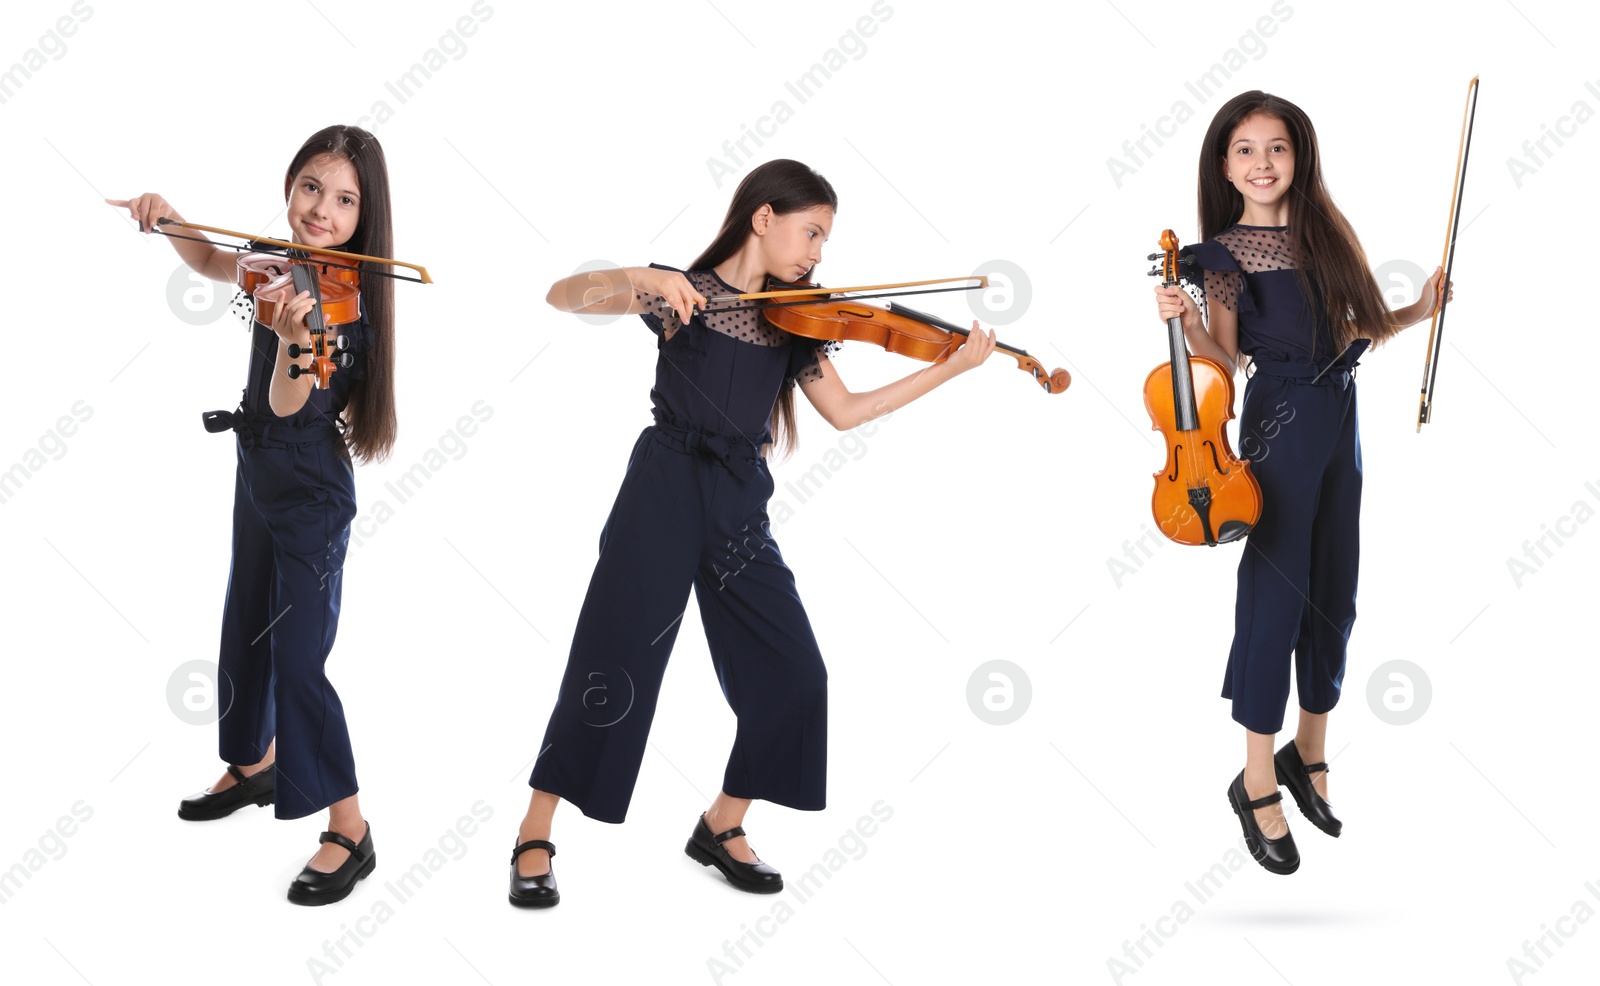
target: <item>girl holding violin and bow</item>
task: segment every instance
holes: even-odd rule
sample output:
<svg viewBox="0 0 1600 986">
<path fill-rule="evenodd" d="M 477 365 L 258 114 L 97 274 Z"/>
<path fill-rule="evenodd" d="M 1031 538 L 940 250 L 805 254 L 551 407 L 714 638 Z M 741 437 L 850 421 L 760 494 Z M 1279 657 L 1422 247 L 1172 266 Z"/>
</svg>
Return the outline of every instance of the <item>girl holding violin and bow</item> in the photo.
<svg viewBox="0 0 1600 986">
<path fill-rule="evenodd" d="M 281 266 L 286 272 L 255 291 L 248 381 L 238 411 L 205 414 L 207 430 L 236 432 L 237 458 L 231 564 L 222 629 L 217 688 L 219 752 L 228 769 L 211 787 L 181 802 L 179 818 L 198 821 L 219 819 L 246 805 L 275 804 L 275 817 L 292 820 L 328 808 L 330 820 L 319 849 L 288 889 L 291 902 L 315 905 L 343 899 L 375 866 L 370 826 L 361 814 L 352 750 L 342 704 L 324 670 L 339 620 L 343 563 L 356 504 L 350 456 L 365 461 L 386 458 L 397 436 L 393 383 L 393 283 L 387 276 L 353 277 L 349 267 L 323 266 L 321 276 L 306 273 L 319 265 L 253 255 L 242 258 L 202 237 L 169 234 L 180 257 L 193 269 L 217 281 L 234 282 L 250 268 Z M 386 161 L 377 139 L 361 128 L 334 125 L 311 136 L 293 157 L 283 179 L 291 241 L 309 247 L 387 257 L 393 245 Z M 324 332 L 322 295 L 359 283 L 359 318 L 341 326 L 337 360 L 302 366 L 301 353 L 312 350 L 312 331 Z M 130 200 L 106 200 L 129 211 L 145 233 L 183 220 L 161 195 L 148 193 Z"/>
<path fill-rule="evenodd" d="M 1354 368 L 1365 349 L 1430 316 L 1447 284 L 1442 269 L 1427 281 L 1418 303 L 1389 311 L 1353 230 L 1324 187 L 1316 132 L 1303 110 L 1281 97 L 1251 90 L 1222 105 L 1206 133 L 1199 160 L 1199 218 L 1203 241 L 1186 250 L 1202 270 L 1207 320 L 1179 286 L 1156 287 L 1160 318 L 1179 318 L 1191 352 L 1214 361 L 1230 376 L 1247 358 L 1253 367 L 1243 400 L 1240 445 L 1261 488 L 1261 516 L 1247 537 L 1238 572 L 1234 635 L 1221 696 L 1232 701 L 1232 717 L 1246 729 L 1247 762 L 1227 793 L 1255 859 L 1272 873 L 1291 874 L 1299 865 L 1299 853 L 1282 814 L 1280 784 L 1287 786 L 1304 815 L 1322 832 L 1337 837 L 1343 827 L 1328 802 L 1325 750 L 1328 713 L 1339 700 L 1356 600 L 1362 472 Z M 1295 737 L 1273 753 L 1290 691 L 1290 662 L 1294 665 L 1300 711 Z"/>
<path fill-rule="evenodd" d="M 802 163 L 777 159 L 753 169 L 738 187 L 716 240 L 683 271 L 661 265 L 577 274 L 554 284 L 546 300 L 564 312 L 638 314 L 657 337 L 658 359 L 652 399 L 655 422 L 640 433 L 601 538 L 599 559 L 580 613 L 563 679 L 529 782 L 534 791 L 511 858 L 510 902 L 527 907 L 551 906 L 560 900 L 550 863 L 552 814 L 562 798 L 602 822 L 623 823 L 636 781 L 668 656 L 692 585 L 718 678 L 738 723 L 720 793 L 695 824 L 685 852 L 745 892 L 780 892 L 781 874 L 754 854 L 740 826 L 753 799 L 761 799 L 805 811 L 825 808 L 827 673 L 793 577 L 770 534 L 766 504 L 775 487 L 766 456 L 770 447 L 794 447 L 794 386 L 840 431 L 898 409 L 986 360 L 996 347 L 993 333 L 977 328 L 963 342 L 947 334 L 940 362 L 873 391 L 850 392 L 827 357 L 831 344 L 774 327 L 783 310 L 742 296 L 766 291 L 767 281 L 800 282 L 819 264 L 838 203 L 831 184 Z"/>
</svg>

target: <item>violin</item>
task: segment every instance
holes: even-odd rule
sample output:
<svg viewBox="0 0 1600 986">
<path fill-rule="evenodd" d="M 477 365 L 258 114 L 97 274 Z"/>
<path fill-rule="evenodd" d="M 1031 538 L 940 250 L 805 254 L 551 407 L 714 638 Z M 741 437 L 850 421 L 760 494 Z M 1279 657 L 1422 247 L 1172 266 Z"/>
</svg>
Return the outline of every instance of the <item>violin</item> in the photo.
<svg viewBox="0 0 1600 986">
<path fill-rule="evenodd" d="M 1234 417 L 1232 375 L 1213 359 L 1189 354 L 1180 317 L 1167 319 L 1171 359 L 1152 370 L 1144 383 L 1144 401 L 1154 429 L 1162 432 L 1167 450 L 1167 466 L 1153 477 L 1152 513 L 1164 536 L 1180 544 L 1213 546 L 1237 540 L 1250 532 L 1261 517 L 1262 494 L 1246 460 L 1235 458 L 1227 439 L 1226 422 Z M 1189 275 L 1180 274 L 1177 236 L 1169 229 L 1160 236 L 1161 253 L 1150 256 L 1162 262 L 1150 275 L 1162 275 L 1162 287 L 1175 286 Z M 1193 259 L 1185 259 L 1181 264 L 1192 269 Z"/>
<path fill-rule="evenodd" d="M 838 342 L 850 341 L 874 344 L 888 352 L 931 363 L 943 363 L 962 343 L 971 330 L 892 302 L 886 308 L 850 299 L 817 297 L 850 291 L 944 282 L 952 278 L 860 289 L 825 289 L 810 283 L 783 284 L 778 290 L 733 296 L 719 296 L 708 299 L 711 303 L 744 298 L 762 301 L 761 312 L 777 328 L 805 338 Z M 997 341 L 996 348 L 1015 359 L 1020 369 L 1030 374 L 1048 394 L 1062 393 L 1071 383 L 1070 375 L 1065 369 L 1048 370 L 1024 350 Z M 979 277 L 975 287 L 987 286 L 986 278 Z M 729 309 L 705 309 L 711 313 Z M 935 293 L 910 291 L 897 293 Z"/>
<path fill-rule="evenodd" d="M 303 350 L 296 342 L 288 345 L 288 354 L 292 360 L 311 354 L 312 362 L 308 368 L 294 362 L 286 369 L 290 379 L 297 379 L 303 373 L 311 372 L 315 389 L 326 389 L 335 368 L 348 368 L 353 365 L 353 355 L 347 352 L 348 336 L 336 333 L 330 352 L 328 328 L 357 322 L 361 316 L 358 270 L 352 267 L 318 260 L 316 256 L 288 257 L 270 253 L 248 253 L 238 257 L 236 281 L 239 287 L 254 299 L 256 320 L 268 325 L 275 321 L 281 308 L 303 291 L 309 291 L 315 303 L 305 318 L 311 337 L 311 347 Z"/>
<path fill-rule="evenodd" d="M 276 319 L 278 308 L 306 290 L 316 302 L 306 319 L 313 343 L 307 350 L 291 342 L 287 355 L 296 360 L 305 355 L 313 356 L 309 368 L 293 363 L 286 369 L 289 377 L 296 380 L 303 373 L 313 373 L 313 387 L 325 390 L 335 369 L 353 366 L 346 336 L 335 333 L 330 353 L 327 328 L 353 323 L 361 317 L 359 279 L 362 273 L 431 284 L 432 279 L 425 267 L 393 259 L 320 248 L 160 216 L 151 232 L 241 251 L 236 270 L 236 283 L 255 302 L 255 317 L 268 326 Z M 159 228 L 167 226 L 215 233 L 250 241 L 254 247 L 215 243 L 203 237 L 188 236 Z M 382 269 L 390 266 L 405 267 L 417 272 L 416 277 Z M 263 251 L 260 247 L 275 247 L 279 249 Z"/>
</svg>

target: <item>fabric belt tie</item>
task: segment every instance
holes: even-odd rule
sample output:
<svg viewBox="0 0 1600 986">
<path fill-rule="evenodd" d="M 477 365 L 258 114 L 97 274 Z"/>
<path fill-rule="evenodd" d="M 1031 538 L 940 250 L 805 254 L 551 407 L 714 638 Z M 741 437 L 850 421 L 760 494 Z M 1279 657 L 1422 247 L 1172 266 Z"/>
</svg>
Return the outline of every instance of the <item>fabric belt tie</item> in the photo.
<svg viewBox="0 0 1600 986">
<path fill-rule="evenodd" d="M 1359 364 L 1359 358 L 1371 344 L 1371 339 L 1356 339 L 1337 359 L 1330 361 L 1301 362 L 1267 359 L 1252 359 L 1252 373 L 1301 380 L 1316 384 L 1337 384 L 1341 390 L 1348 389 L 1354 375 L 1353 371 Z"/>
<path fill-rule="evenodd" d="M 772 440 L 769 431 L 754 439 L 742 435 L 708 431 L 704 429 L 686 427 L 658 418 L 654 427 L 667 445 L 681 452 L 698 456 L 709 461 L 717 461 L 743 483 L 759 474 L 760 449 Z"/>
</svg>

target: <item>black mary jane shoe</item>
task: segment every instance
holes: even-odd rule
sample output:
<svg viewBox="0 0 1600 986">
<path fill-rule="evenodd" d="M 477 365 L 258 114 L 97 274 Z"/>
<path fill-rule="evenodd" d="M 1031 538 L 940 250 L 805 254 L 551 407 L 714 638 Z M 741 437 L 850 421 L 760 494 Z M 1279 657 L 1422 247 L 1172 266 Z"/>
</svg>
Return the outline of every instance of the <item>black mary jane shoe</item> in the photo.
<svg viewBox="0 0 1600 986">
<path fill-rule="evenodd" d="M 1282 792 L 1275 790 L 1270 795 L 1254 800 L 1247 799 L 1242 770 L 1228 788 L 1229 801 L 1240 820 L 1247 846 L 1258 863 L 1270 872 L 1281 875 L 1291 874 L 1298 869 L 1300 858 L 1291 831 L 1276 839 L 1267 838 L 1255 819 L 1254 810 L 1282 801 Z"/>
<path fill-rule="evenodd" d="M 553 870 L 553 858 L 557 851 L 551 842 L 544 840 L 530 840 L 515 846 L 511 858 L 509 901 L 514 906 L 531 908 L 548 907 L 559 903 L 560 896 Z M 544 849 L 552 860 L 547 873 L 532 876 L 520 876 L 517 869 L 517 862 L 520 855 L 529 849 Z"/>
<path fill-rule="evenodd" d="M 229 764 L 226 771 L 238 782 L 223 790 L 215 792 L 201 792 L 181 801 L 177 816 L 181 819 L 195 821 L 208 821 L 222 818 L 247 805 L 267 806 L 274 803 L 275 789 L 275 764 L 270 765 L 253 775 L 246 776 L 239 767 Z"/>
<path fill-rule="evenodd" d="M 763 894 L 779 893 L 783 888 L 781 873 L 765 862 L 746 863 L 733 858 L 722 845 L 726 841 L 746 834 L 741 826 L 713 835 L 708 827 L 702 813 L 685 848 L 686 855 L 705 866 L 715 866 L 735 888 L 747 892 Z"/>
<path fill-rule="evenodd" d="M 347 849 L 351 855 L 334 871 L 326 873 L 311 868 L 309 863 L 295 879 L 288 890 L 288 899 L 293 903 L 310 906 L 324 905 L 342 900 L 350 894 L 356 883 L 368 876 L 375 867 L 375 855 L 370 825 L 367 821 L 365 834 L 359 844 L 338 833 L 327 831 L 320 834 L 319 843 L 332 842 Z"/>
<path fill-rule="evenodd" d="M 1318 771 L 1326 772 L 1329 768 L 1327 763 L 1323 762 L 1307 765 L 1303 763 L 1295 743 L 1291 738 L 1274 756 L 1275 770 L 1278 781 L 1289 789 L 1302 814 L 1320 830 L 1332 837 L 1338 837 L 1342 830 L 1342 823 L 1333 813 L 1330 805 L 1316 790 L 1309 775 Z"/>
</svg>

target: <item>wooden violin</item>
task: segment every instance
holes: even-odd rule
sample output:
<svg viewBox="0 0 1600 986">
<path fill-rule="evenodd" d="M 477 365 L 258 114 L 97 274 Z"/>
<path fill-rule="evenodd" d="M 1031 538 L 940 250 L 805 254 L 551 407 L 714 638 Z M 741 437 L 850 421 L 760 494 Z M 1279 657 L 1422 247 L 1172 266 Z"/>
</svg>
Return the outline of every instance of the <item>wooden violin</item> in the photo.
<svg viewBox="0 0 1600 986">
<path fill-rule="evenodd" d="M 151 232 L 241 251 L 236 274 L 236 284 L 255 301 L 255 319 L 270 326 L 276 318 L 279 305 L 285 304 L 302 291 L 309 291 L 316 303 L 305 319 L 313 342 L 308 350 L 291 343 L 287 352 L 293 360 L 305 355 L 313 356 L 310 367 L 292 364 L 286 369 L 289 377 L 296 380 L 302 373 L 312 373 L 314 387 L 325 390 L 335 369 L 353 365 L 346 336 L 335 333 L 331 353 L 326 329 L 358 321 L 361 316 L 359 279 L 362 273 L 432 284 L 432 278 L 423 266 L 393 259 L 320 248 L 160 216 Z M 216 243 L 204 237 L 187 236 L 160 228 L 168 226 L 209 232 L 246 240 L 251 246 Z M 387 267 L 404 267 L 416 271 L 416 276 L 395 273 Z"/>
<path fill-rule="evenodd" d="M 1237 540 L 1250 532 L 1261 517 L 1262 494 L 1246 460 L 1235 458 L 1227 439 L 1226 422 L 1234 417 L 1232 375 L 1213 359 L 1190 355 L 1179 316 L 1167 320 L 1171 359 L 1152 370 L 1144 383 L 1144 401 L 1154 429 L 1162 432 L 1167 450 L 1167 466 L 1154 475 L 1153 516 L 1164 535 L 1179 544 L 1212 546 Z M 1163 287 L 1181 283 L 1177 236 L 1169 229 L 1161 234 L 1161 267 L 1149 273 L 1161 275 Z"/>
<path fill-rule="evenodd" d="M 288 345 L 288 354 L 292 360 L 310 354 L 313 360 L 308 368 L 294 362 L 287 369 L 288 376 L 295 380 L 303 373 L 311 372 L 315 389 L 326 389 L 335 368 L 349 368 L 353 363 L 353 355 L 347 352 L 347 336 L 336 333 L 331 348 L 328 339 L 328 328 L 357 322 L 361 318 L 359 274 L 354 268 L 321 260 L 315 255 L 304 257 L 286 257 L 268 253 L 250 253 L 239 256 L 237 264 L 237 285 L 255 300 L 255 319 L 269 326 L 275 321 L 281 308 L 303 291 L 308 291 L 316 303 L 306 315 L 306 323 L 311 335 L 311 347 L 303 350 L 296 342 Z"/>
<path fill-rule="evenodd" d="M 829 289 L 807 283 L 780 283 L 777 290 L 737 296 L 717 296 L 707 300 L 714 303 L 738 298 L 760 300 L 762 314 L 777 328 L 805 338 L 839 342 L 863 342 L 878 346 L 886 351 L 929 363 L 943 363 L 958 349 L 971 330 L 892 302 L 886 308 L 850 299 L 835 299 L 827 295 L 868 289 Z M 1048 394 L 1062 393 L 1071 383 L 1070 375 L 1065 369 L 1048 370 L 1024 350 L 997 341 L 996 349 L 1015 359 L 1020 369 L 1030 374 Z M 884 288 L 905 287 L 913 284 L 940 283 L 944 280 L 875 286 Z M 978 277 L 975 287 L 987 286 L 986 278 Z M 729 309 L 706 309 L 712 313 Z M 934 293 L 910 291 L 897 293 Z"/>
</svg>

